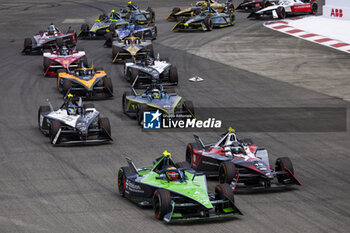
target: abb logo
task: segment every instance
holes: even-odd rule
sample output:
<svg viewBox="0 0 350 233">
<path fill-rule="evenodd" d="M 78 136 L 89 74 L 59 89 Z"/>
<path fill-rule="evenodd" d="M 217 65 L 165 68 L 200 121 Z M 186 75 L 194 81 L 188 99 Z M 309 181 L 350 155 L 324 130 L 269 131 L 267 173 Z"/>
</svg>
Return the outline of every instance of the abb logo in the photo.
<svg viewBox="0 0 350 233">
<path fill-rule="evenodd" d="M 332 16 L 335 17 L 339 17 L 339 18 L 343 17 L 343 10 L 341 9 L 335 9 L 333 8 L 330 15 L 332 18 Z"/>
</svg>

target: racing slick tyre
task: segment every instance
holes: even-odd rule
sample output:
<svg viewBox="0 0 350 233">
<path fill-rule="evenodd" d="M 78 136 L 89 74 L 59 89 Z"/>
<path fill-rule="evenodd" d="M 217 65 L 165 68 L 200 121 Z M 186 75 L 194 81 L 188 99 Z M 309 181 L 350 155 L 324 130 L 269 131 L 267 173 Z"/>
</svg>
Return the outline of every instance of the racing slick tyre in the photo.
<svg viewBox="0 0 350 233">
<path fill-rule="evenodd" d="M 164 216 L 171 210 L 171 196 L 169 191 L 167 190 L 161 189 L 157 189 L 154 194 L 153 199 L 153 209 L 155 213 L 155 218 L 159 220 L 163 220 Z"/>
<path fill-rule="evenodd" d="M 70 80 L 68 79 L 63 79 L 62 84 L 62 92 L 65 96 L 67 94 L 72 87 L 72 84 Z"/>
<path fill-rule="evenodd" d="M 46 122 L 46 121 L 43 120 L 45 119 L 41 119 L 42 113 L 44 112 L 48 112 L 50 111 L 50 107 L 48 106 L 40 106 L 38 112 L 38 125 L 39 129 L 47 129 L 49 128 Z M 41 122 L 42 121 L 44 122 Z"/>
<path fill-rule="evenodd" d="M 193 149 L 197 149 L 198 150 L 199 148 L 197 144 L 198 143 L 188 143 L 187 147 L 186 148 L 186 162 L 188 162 L 192 168 L 193 163 L 197 161 L 193 161 Z"/>
<path fill-rule="evenodd" d="M 94 104 L 92 103 L 87 103 L 83 104 L 83 106 L 84 109 L 91 108 L 95 108 Z"/>
<path fill-rule="evenodd" d="M 108 17 L 106 13 L 104 13 L 99 16 L 99 20 L 103 20 L 103 19 Z"/>
<path fill-rule="evenodd" d="M 154 52 L 153 45 L 151 45 L 148 47 L 149 53 L 149 54 L 153 59 L 154 57 Z"/>
<path fill-rule="evenodd" d="M 311 14 L 315 14 L 313 15 L 317 14 L 318 8 L 318 4 L 314 2 L 312 2 L 311 5 Z"/>
<path fill-rule="evenodd" d="M 83 36 L 84 37 L 88 36 L 89 35 L 89 31 L 90 29 L 88 24 L 82 24 L 81 29 L 81 33 Z"/>
<path fill-rule="evenodd" d="M 201 13 L 201 9 L 197 8 L 193 11 L 193 14 L 197 16 L 198 15 Z"/>
<path fill-rule="evenodd" d="M 57 120 L 50 120 L 50 131 L 49 129 L 50 140 L 52 144 L 58 144 L 60 142 L 60 138 L 58 137 L 55 143 L 55 138 L 57 134 L 61 127 L 61 123 Z"/>
<path fill-rule="evenodd" d="M 213 23 L 211 18 L 208 16 L 206 18 L 205 16 L 204 23 L 204 24 L 208 31 L 212 31 L 213 27 Z"/>
<path fill-rule="evenodd" d="M 132 68 L 127 70 L 130 71 L 130 85 L 132 85 L 137 77 L 139 73 L 140 72 L 136 69 L 135 69 Z M 137 86 L 136 82 L 134 86 Z"/>
<path fill-rule="evenodd" d="M 138 104 L 137 107 L 137 111 L 136 115 L 137 119 L 139 125 L 142 125 L 144 112 L 147 111 L 148 107 L 146 104 Z"/>
<path fill-rule="evenodd" d="M 30 54 L 32 50 L 32 39 L 30 38 L 25 38 L 24 41 L 24 53 L 26 54 Z"/>
<path fill-rule="evenodd" d="M 101 136 L 111 136 L 111 130 L 110 123 L 108 118 L 99 118 L 99 124 L 101 131 L 102 129 L 101 134 Z M 108 135 L 105 134 L 109 133 L 108 134 Z"/>
<path fill-rule="evenodd" d="M 276 11 L 277 14 L 280 19 L 282 19 L 286 18 L 286 12 L 284 7 L 278 7 Z"/>
<path fill-rule="evenodd" d="M 235 178 L 236 172 L 235 164 L 229 161 L 225 161 L 220 164 L 219 171 L 219 183 L 222 184 L 228 184 L 232 183 L 233 179 Z"/>
<path fill-rule="evenodd" d="M 232 201 L 234 204 L 234 196 L 232 188 L 227 184 L 220 184 L 215 187 L 215 200 L 228 200 Z M 217 212 L 224 213 L 224 209 L 232 207 L 232 206 L 231 202 L 226 202 L 228 203 L 222 203 L 215 207 L 215 211 Z"/>
<path fill-rule="evenodd" d="M 286 157 L 277 158 L 277 159 L 275 163 L 275 171 L 285 171 L 289 173 L 285 174 L 277 175 L 278 182 L 284 184 L 286 179 L 291 179 L 291 175 L 292 176 L 287 170 L 288 169 L 293 175 L 294 173 L 294 171 L 293 166 L 291 160 L 287 157 Z"/>
<path fill-rule="evenodd" d="M 50 65 L 50 60 L 49 59 L 44 57 L 43 65 L 43 69 L 44 73 L 46 73 Z"/>
<path fill-rule="evenodd" d="M 160 58 L 160 61 L 164 61 L 169 62 L 169 58 L 167 57 L 163 58 Z"/>
<path fill-rule="evenodd" d="M 120 51 L 120 48 L 115 46 L 113 46 L 112 49 L 112 62 L 116 62 L 118 60 L 116 58 Z"/>
<path fill-rule="evenodd" d="M 176 66 L 171 66 L 169 70 L 169 82 L 175 85 L 179 84 L 178 83 L 178 72 Z"/>
<path fill-rule="evenodd" d="M 230 23 L 231 25 L 235 25 L 236 21 L 236 17 L 234 13 L 231 13 L 230 18 Z"/>
<path fill-rule="evenodd" d="M 104 77 L 103 80 L 103 86 L 107 95 L 111 97 L 112 95 L 113 97 L 113 85 L 111 79 L 108 77 Z"/>
<path fill-rule="evenodd" d="M 271 5 L 271 3 L 267 0 L 263 0 L 260 4 L 261 9 L 265 8 Z"/>
<path fill-rule="evenodd" d="M 175 89 L 165 89 L 164 91 L 168 94 L 176 94 L 176 93 Z"/>
<path fill-rule="evenodd" d="M 251 145 L 254 144 L 252 140 L 252 139 L 247 138 L 245 139 L 240 139 L 239 142 L 244 143 Z"/>
<path fill-rule="evenodd" d="M 178 168 L 191 169 L 191 168 L 190 164 L 186 161 L 182 161 L 184 162 L 179 162 L 175 163 L 175 166 Z"/>
<path fill-rule="evenodd" d="M 181 9 L 177 7 L 175 8 L 173 8 L 172 13 L 175 14 L 181 11 Z"/>
<path fill-rule="evenodd" d="M 122 102 L 123 112 L 126 113 L 128 112 L 126 109 L 128 105 L 128 101 L 126 97 L 129 96 L 134 96 L 134 94 L 130 91 L 126 91 L 123 93 Z"/>
<path fill-rule="evenodd" d="M 155 11 L 150 7 L 149 7 L 145 10 L 149 12 L 150 12 L 151 16 L 150 21 L 152 22 L 150 23 L 155 23 Z"/>
<path fill-rule="evenodd" d="M 118 184 L 119 194 L 123 197 L 125 197 L 126 183 L 126 174 L 127 176 L 130 172 L 130 171 L 129 167 L 122 167 L 119 169 L 118 176 Z"/>
<path fill-rule="evenodd" d="M 106 33 L 106 37 L 105 46 L 110 47 L 112 46 L 113 38 L 113 33 L 110 31 Z"/>
<path fill-rule="evenodd" d="M 184 101 L 183 106 L 183 110 L 187 112 L 193 117 L 194 117 L 195 113 L 194 107 L 192 101 Z"/>
<path fill-rule="evenodd" d="M 86 68 L 90 67 L 89 63 L 88 62 L 87 57 L 83 57 L 80 61 L 84 66 Z"/>
</svg>

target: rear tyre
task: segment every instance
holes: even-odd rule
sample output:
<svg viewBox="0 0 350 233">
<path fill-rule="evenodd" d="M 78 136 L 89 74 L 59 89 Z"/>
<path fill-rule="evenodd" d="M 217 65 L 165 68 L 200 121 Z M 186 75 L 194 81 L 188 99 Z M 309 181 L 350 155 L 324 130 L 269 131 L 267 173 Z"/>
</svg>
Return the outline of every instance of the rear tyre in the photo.
<svg viewBox="0 0 350 233">
<path fill-rule="evenodd" d="M 100 118 L 99 120 L 99 124 L 101 131 L 101 136 L 105 136 L 106 137 L 111 136 L 111 130 L 110 123 L 108 118 Z M 107 134 L 108 132 L 108 136 Z"/>
<path fill-rule="evenodd" d="M 236 21 L 236 17 L 234 13 L 231 13 L 230 18 L 230 23 L 231 25 L 235 25 Z"/>
<path fill-rule="evenodd" d="M 181 162 L 175 163 L 176 167 L 178 168 L 191 169 L 191 168 L 190 164 L 186 161 Z"/>
<path fill-rule="evenodd" d="M 178 74 L 176 66 L 171 66 L 169 72 L 169 79 L 170 83 L 174 84 L 175 85 L 179 84 L 178 83 Z"/>
<path fill-rule="evenodd" d="M 107 47 L 111 47 L 112 46 L 113 38 L 113 34 L 110 30 L 108 33 L 107 31 L 105 44 Z"/>
<path fill-rule="evenodd" d="M 276 160 L 275 166 L 275 170 L 278 171 L 286 171 L 287 173 L 288 174 L 277 175 L 278 182 L 284 184 L 286 179 L 291 179 L 292 177 L 292 175 L 286 170 L 288 169 L 294 176 L 294 171 L 293 166 L 291 160 L 287 157 L 281 157 Z"/>
<path fill-rule="evenodd" d="M 95 108 L 94 104 L 92 103 L 87 103 L 83 104 L 83 106 L 84 109 L 91 108 Z"/>
<path fill-rule="evenodd" d="M 128 105 L 128 101 L 126 97 L 129 96 L 134 96 L 134 94 L 130 91 L 126 91 L 123 93 L 122 102 L 123 112 L 126 113 L 128 112 L 126 109 Z"/>
<path fill-rule="evenodd" d="M 120 48 L 115 46 L 113 46 L 112 49 L 112 62 L 116 62 L 118 60 L 115 60 L 117 55 L 119 54 L 120 50 Z"/>
<path fill-rule="evenodd" d="M 45 73 L 50 65 L 50 60 L 48 58 L 44 57 L 43 66 L 43 70 Z"/>
<path fill-rule="evenodd" d="M 106 76 L 103 80 L 103 85 L 106 93 L 109 97 L 113 96 L 113 85 L 111 79 L 107 77 Z"/>
<path fill-rule="evenodd" d="M 50 120 L 50 128 L 49 132 L 50 138 L 51 143 L 54 144 L 54 141 L 56 136 L 58 132 L 61 127 L 61 123 L 59 121 L 55 120 Z M 57 138 L 56 143 L 57 144 L 61 141 L 60 138 Z"/>
<path fill-rule="evenodd" d="M 231 187 L 227 184 L 219 184 L 221 185 L 217 185 L 215 189 L 215 199 L 218 200 L 228 200 L 232 201 L 234 204 L 234 195 Z M 226 202 L 228 203 L 223 203 L 218 205 L 215 209 L 217 212 L 224 213 L 224 209 L 232 207 L 232 206 L 231 202 Z"/>
<path fill-rule="evenodd" d="M 131 71 L 130 72 L 130 84 L 131 86 L 134 82 L 139 73 L 140 72 L 136 69 L 131 68 L 127 70 Z M 137 86 L 137 84 L 134 85 Z"/>
<path fill-rule="evenodd" d="M 276 11 L 277 14 L 280 19 L 282 19 L 286 18 L 286 14 L 285 9 L 284 7 L 278 7 Z"/>
<path fill-rule="evenodd" d="M 311 4 L 311 14 L 315 14 L 313 15 L 317 14 L 318 8 L 318 4 L 314 2 L 312 3 Z"/>
<path fill-rule="evenodd" d="M 148 108 L 146 104 L 138 104 L 137 107 L 137 115 L 136 113 L 137 120 L 139 125 L 142 125 L 143 121 L 143 117 L 145 110 L 146 112 Z"/>
<path fill-rule="evenodd" d="M 219 169 L 219 183 L 222 184 L 228 184 L 232 183 L 233 180 L 236 174 L 236 172 L 235 165 L 231 162 L 227 161 L 221 163 Z"/>
<path fill-rule="evenodd" d="M 199 148 L 197 144 L 198 143 L 189 143 L 186 148 L 186 163 L 187 161 L 190 165 L 192 167 L 194 161 L 192 160 L 193 154 L 194 153 L 193 150 L 196 149 L 198 150 Z"/>
<path fill-rule="evenodd" d="M 30 54 L 32 49 L 32 39 L 30 38 L 25 38 L 24 41 L 24 53 L 26 54 Z"/>
<path fill-rule="evenodd" d="M 213 27 L 213 23 L 211 18 L 207 16 L 204 20 L 204 24 L 208 31 L 212 31 Z"/>
<path fill-rule="evenodd" d="M 153 209 L 155 214 L 155 218 L 159 220 L 163 220 L 164 216 L 171 210 L 171 196 L 169 191 L 167 190 L 161 189 L 157 189 L 154 194 L 153 199 Z"/>
<path fill-rule="evenodd" d="M 126 183 L 126 177 L 130 172 L 130 171 L 129 167 L 122 167 L 119 169 L 118 176 L 118 184 L 119 194 L 123 197 L 125 197 Z"/>
</svg>

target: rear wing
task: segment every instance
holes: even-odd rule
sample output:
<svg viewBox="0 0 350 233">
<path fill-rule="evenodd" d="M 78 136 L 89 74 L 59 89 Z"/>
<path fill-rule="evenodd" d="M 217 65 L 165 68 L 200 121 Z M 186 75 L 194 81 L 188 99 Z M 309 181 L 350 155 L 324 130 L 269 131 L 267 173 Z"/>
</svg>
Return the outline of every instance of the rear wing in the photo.
<svg viewBox="0 0 350 233">
<path fill-rule="evenodd" d="M 130 158 L 126 158 L 127 162 L 129 166 L 130 172 L 132 174 L 138 174 L 138 172 L 137 168 L 133 162 Z"/>
<path fill-rule="evenodd" d="M 199 136 L 195 134 L 193 135 L 197 144 L 201 149 L 205 148 L 205 146 L 203 142 Z"/>
</svg>

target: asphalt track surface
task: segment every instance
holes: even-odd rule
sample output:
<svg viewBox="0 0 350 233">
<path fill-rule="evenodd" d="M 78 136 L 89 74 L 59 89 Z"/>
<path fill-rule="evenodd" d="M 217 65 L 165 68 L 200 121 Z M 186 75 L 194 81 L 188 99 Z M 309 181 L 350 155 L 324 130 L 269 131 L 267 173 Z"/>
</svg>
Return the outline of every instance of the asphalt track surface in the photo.
<svg viewBox="0 0 350 233">
<path fill-rule="evenodd" d="M 349 194 L 349 132 L 267 133 L 242 133 L 241 137 L 251 137 L 257 144 L 268 148 L 272 162 L 278 157 L 288 156 L 293 160 L 295 173 L 304 186 L 276 192 L 242 192 L 235 195 L 236 203 L 244 214 L 228 220 L 167 225 L 155 219 L 152 209 L 140 208 L 119 196 L 116 183 L 118 168 L 126 165 L 125 156 L 131 157 L 138 166 L 150 165 L 154 157 L 160 155 L 165 149 L 171 152 L 176 161 L 184 160 L 185 145 L 192 140 L 192 133 L 176 132 L 143 132 L 134 121 L 122 113 L 121 98 L 123 91 L 128 90 L 128 85 L 122 78 L 122 65 L 111 64 L 111 50 L 103 47 L 103 41 L 79 41 L 79 47 L 83 47 L 95 65 L 102 66 L 113 80 L 115 95 L 113 99 L 93 102 L 97 109 L 111 121 L 114 143 L 105 145 L 81 147 L 53 147 L 37 128 L 37 108 L 49 99 L 53 105 L 59 105 L 63 99 L 56 89 L 55 79 L 42 77 L 42 56 L 24 56 L 19 53 L 24 39 L 45 28 L 53 21 L 62 31 L 70 25 L 61 23 L 66 19 L 84 19 L 91 24 L 103 10 L 109 10 L 118 4 L 114 1 L 64 1 L 48 3 L 44 1 L 1 1 L 0 6 L 0 65 L 1 74 L 0 125 L 0 232 L 198 232 L 349 232 L 350 209 Z M 195 49 L 226 35 L 245 35 L 259 40 L 259 32 L 272 40 L 265 40 L 264 48 L 275 48 L 274 44 L 282 40 L 292 41 L 282 51 L 296 54 L 294 60 L 304 59 L 317 66 L 319 58 L 313 54 L 322 54 L 322 64 L 313 69 L 313 75 L 321 76 L 335 65 L 341 68 L 349 63 L 350 57 L 340 52 L 281 34 L 262 28 L 261 21 L 246 20 L 246 14 L 237 13 L 238 20 L 236 26 L 207 33 L 170 33 L 173 23 L 166 22 L 164 18 L 173 7 L 189 5 L 187 1 L 137 1 L 138 6 L 145 7 L 149 4 L 156 9 L 159 37 L 154 43 L 155 50 L 178 66 L 180 81 L 178 91 L 180 95 L 193 101 L 196 107 L 243 107 L 283 107 L 342 106 L 349 107 L 349 103 L 340 98 L 317 92 L 266 76 L 264 70 L 276 70 L 263 60 L 256 64 L 258 70 L 227 65 L 189 53 L 178 44 Z M 261 45 L 246 42 L 243 36 L 235 36 L 237 43 L 252 50 L 260 51 Z M 202 134 L 205 141 L 216 141 L 218 133 L 211 132 Z M 192 83 L 187 80 L 195 74 L 205 79 L 202 83 Z M 299 75 L 294 69 L 281 70 L 281 76 Z M 214 191 L 216 180 L 209 182 L 209 190 Z M 283 67 L 283 60 L 275 61 L 276 67 Z M 71 23 L 75 30 L 80 29 L 80 23 Z M 302 51 L 311 51 L 312 56 Z"/>
</svg>

